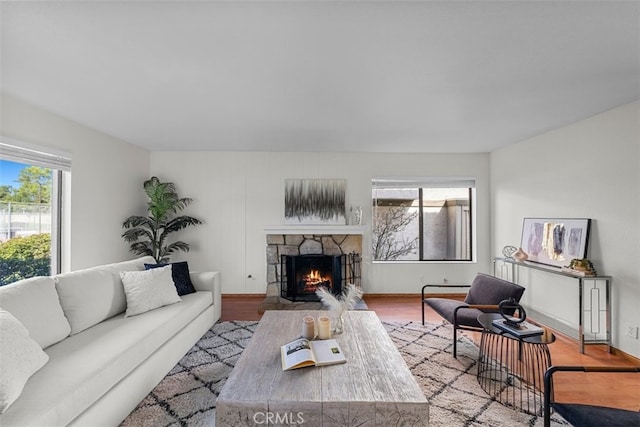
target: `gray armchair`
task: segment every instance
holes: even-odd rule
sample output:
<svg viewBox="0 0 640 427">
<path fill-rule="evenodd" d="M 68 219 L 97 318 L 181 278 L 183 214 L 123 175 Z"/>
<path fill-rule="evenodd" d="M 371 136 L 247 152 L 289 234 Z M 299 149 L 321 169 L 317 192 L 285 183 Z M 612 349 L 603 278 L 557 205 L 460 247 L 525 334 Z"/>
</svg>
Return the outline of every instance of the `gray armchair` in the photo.
<svg viewBox="0 0 640 427">
<path fill-rule="evenodd" d="M 483 329 L 477 319 L 480 314 L 487 312 L 498 312 L 498 305 L 501 301 L 513 298 L 514 302 L 519 302 L 524 292 L 525 288 L 517 284 L 482 273 L 478 273 L 469 287 L 465 285 L 469 290 L 464 301 L 441 298 L 425 298 L 425 288 L 442 285 L 426 285 L 422 287 L 422 322 L 424 326 L 424 314 L 425 304 L 430 307 L 446 320 L 453 325 L 453 356 L 457 357 L 457 329 L 480 331 Z M 512 315 L 513 312 L 507 314 Z"/>
<path fill-rule="evenodd" d="M 553 394 L 553 374 L 557 372 L 573 372 L 594 373 L 594 372 L 640 373 L 640 367 L 631 367 L 625 366 L 621 367 L 593 366 L 552 366 L 547 369 L 544 378 L 544 427 L 549 427 L 551 411 L 553 409 L 572 425 L 583 427 L 621 427 L 640 426 L 640 412 L 607 407 L 575 403 L 565 403 L 555 402 Z"/>
</svg>

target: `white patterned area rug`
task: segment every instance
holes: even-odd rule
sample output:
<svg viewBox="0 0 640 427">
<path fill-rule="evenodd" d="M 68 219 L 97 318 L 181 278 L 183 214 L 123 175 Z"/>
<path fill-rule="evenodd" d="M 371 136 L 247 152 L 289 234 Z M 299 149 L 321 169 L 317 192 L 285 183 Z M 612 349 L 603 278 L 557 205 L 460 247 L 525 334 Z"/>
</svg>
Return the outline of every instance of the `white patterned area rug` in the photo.
<svg viewBox="0 0 640 427">
<path fill-rule="evenodd" d="M 476 378 L 478 348 L 470 339 L 462 335 L 458 340 L 458 358 L 452 357 L 452 326 L 445 323 L 428 323 L 424 326 L 415 322 L 382 322 L 429 401 L 430 409 L 430 425 L 436 427 L 468 426 L 472 427 L 531 426 L 543 426 L 542 418 L 513 410 L 491 399 L 480 387 Z M 232 321 L 216 323 L 122 423 L 121 427 L 197 426 L 210 427 L 215 425 L 215 401 L 226 379 L 256 328 L 258 322 L 246 321 Z M 569 425 L 555 414 L 552 418 L 552 425 Z"/>
<path fill-rule="evenodd" d="M 514 410 L 492 399 L 480 386 L 476 378 L 477 366 L 478 348 L 471 339 L 459 333 L 457 343 L 457 359 L 452 356 L 452 326 L 446 322 L 421 324 L 417 322 L 383 322 L 386 329 L 427 398 L 429 402 L 429 411 L 430 425 L 441 427 L 466 426 L 485 426 L 490 427 L 513 426 L 543 426 L 543 418 Z M 569 425 L 566 421 L 557 415 L 552 415 L 551 426 Z"/>
</svg>

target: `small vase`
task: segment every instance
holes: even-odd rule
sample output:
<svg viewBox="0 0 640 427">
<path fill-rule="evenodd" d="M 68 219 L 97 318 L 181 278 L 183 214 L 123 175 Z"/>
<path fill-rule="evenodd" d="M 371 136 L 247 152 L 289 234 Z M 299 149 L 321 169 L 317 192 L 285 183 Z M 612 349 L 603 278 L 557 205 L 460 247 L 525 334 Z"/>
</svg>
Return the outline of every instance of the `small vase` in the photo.
<svg viewBox="0 0 640 427">
<path fill-rule="evenodd" d="M 344 329 L 344 319 L 342 313 L 335 318 L 334 324 L 334 328 L 333 332 L 336 334 L 340 334 L 343 333 Z"/>
<path fill-rule="evenodd" d="M 361 225 L 362 217 L 362 209 L 360 206 L 356 206 L 355 210 L 354 211 L 354 224 L 352 225 Z"/>
<path fill-rule="evenodd" d="M 358 206 L 351 206 L 350 209 L 350 215 L 348 221 L 349 225 L 361 225 L 362 219 L 362 207 Z"/>
</svg>

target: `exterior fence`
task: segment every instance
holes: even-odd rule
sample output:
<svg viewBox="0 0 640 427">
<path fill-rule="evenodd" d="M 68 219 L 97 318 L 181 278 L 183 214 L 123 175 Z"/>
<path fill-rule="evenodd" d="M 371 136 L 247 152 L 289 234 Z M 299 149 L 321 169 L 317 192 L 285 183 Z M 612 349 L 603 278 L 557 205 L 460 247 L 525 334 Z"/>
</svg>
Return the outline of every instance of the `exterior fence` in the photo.
<svg viewBox="0 0 640 427">
<path fill-rule="evenodd" d="M 2 201 L 0 204 L 0 242 L 6 241 L 14 237 L 21 237 L 36 234 L 47 233 L 51 233 L 52 220 L 51 205 L 45 204 L 6 202 Z"/>
</svg>

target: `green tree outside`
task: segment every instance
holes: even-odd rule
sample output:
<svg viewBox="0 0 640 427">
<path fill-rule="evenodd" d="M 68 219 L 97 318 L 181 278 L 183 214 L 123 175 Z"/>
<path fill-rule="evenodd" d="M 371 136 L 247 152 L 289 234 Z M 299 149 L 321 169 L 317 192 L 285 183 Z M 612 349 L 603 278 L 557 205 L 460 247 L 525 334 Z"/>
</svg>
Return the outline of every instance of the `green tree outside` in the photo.
<svg viewBox="0 0 640 427">
<path fill-rule="evenodd" d="M 18 179 L 19 186 L 16 190 L 9 186 L 0 187 L 0 200 L 7 201 L 27 203 L 45 204 L 49 204 L 51 200 L 52 178 L 52 170 L 47 168 L 36 166 L 27 166 L 19 172 Z"/>
<path fill-rule="evenodd" d="M 0 201 L 10 200 L 11 196 L 13 192 L 13 188 L 11 186 L 3 185 L 4 186 L 0 186 Z"/>
<path fill-rule="evenodd" d="M 50 259 L 51 237 L 49 233 L 43 233 L 30 236 L 13 238 L 3 243 L 0 243 L 0 287 L 22 279 L 37 276 L 45 276 L 50 274 Z"/>
<path fill-rule="evenodd" d="M 14 237 L 0 244 L 0 287 L 22 279 L 37 276 L 50 275 L 51 251 L 51 235 L 46 233 L 22 237 Z M 0 201 L 19 204 L 26 203 L 36 207 L 40 205 L 50 205 L 51 201 L 52 183 L 53 177 L 51 169 L 32 165 L 24 167 L 19 173 L 17 180 L 18 188 L 8 185 L 0 186 Z"/>
</svg>

